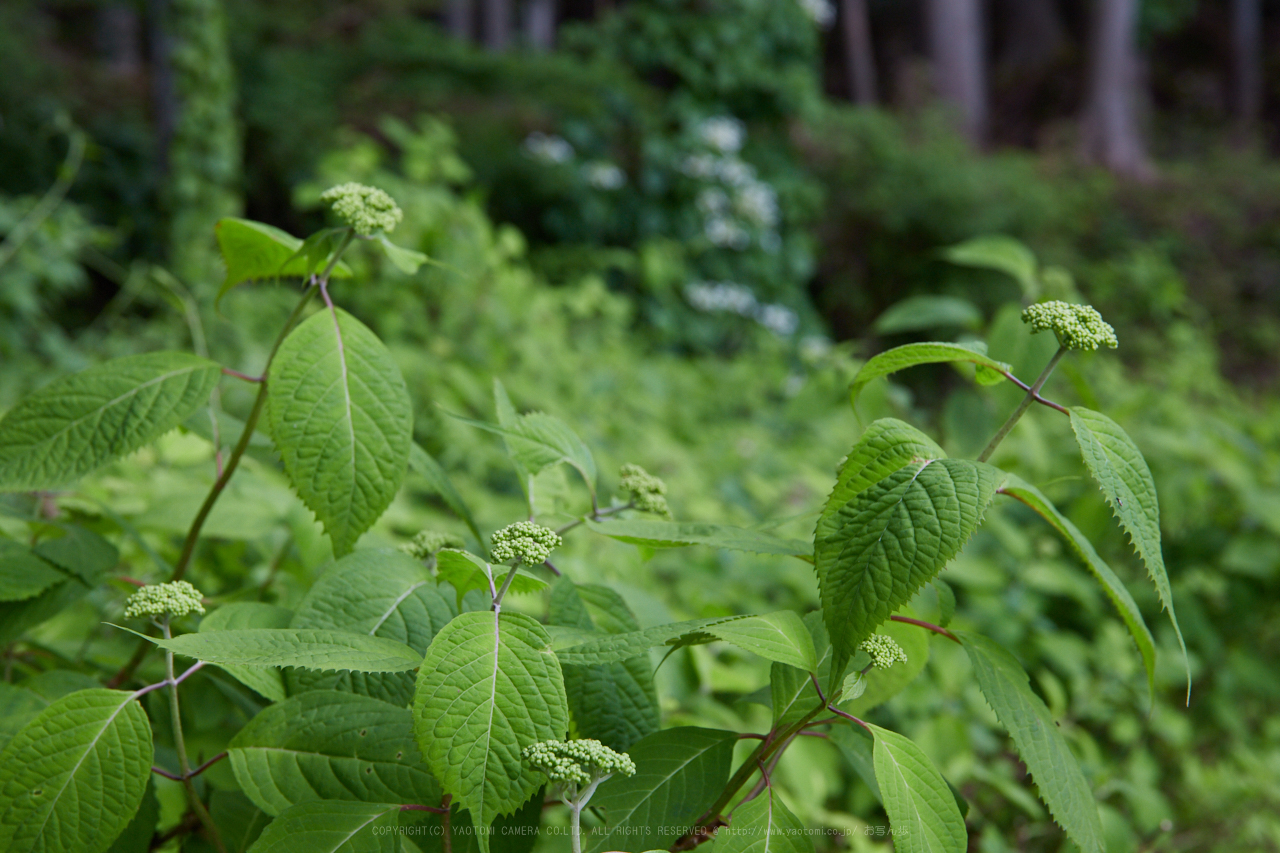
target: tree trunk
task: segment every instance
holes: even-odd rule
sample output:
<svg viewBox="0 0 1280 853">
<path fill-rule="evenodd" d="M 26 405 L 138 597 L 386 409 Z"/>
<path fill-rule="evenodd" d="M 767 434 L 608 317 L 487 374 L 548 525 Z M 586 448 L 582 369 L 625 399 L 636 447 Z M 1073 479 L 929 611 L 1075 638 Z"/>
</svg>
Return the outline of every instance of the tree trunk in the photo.
<svg viewBox="0 0 1280 853">
<path fill-rule="evenodd" d="M 147 34 L 150 72 L 149 76 L 155 140 L 155 159 L 158 172 L 163 176 L 168 171 L 169 151 L 173 136 L 177 113 L 177 101 L 171 57 L 172 46 L 166 25 L 168 6 L 167 0 L 147 0 Z"/>
<path fill-rule="evenodd" d="M 493 51 L 503 51 L 510 45 L 512 26 L 512 0 L 483 0 L 483 38 L 485 47 Z"/>
<path fill-rule="evenodd" d="M 1052 63 L 1057 55 L 1068 44 L 1064 26 L 1054 0 L 1005 0 L 1001 7 L 1006 29 L 1005 46 L 1001 52 L 1000 61 L 1012 69 L 1041 69 Z"/>
<path fill-rule="evenodd" d="M 548 50 L 554 47 L 556 32 L 556 21 L 557 15 L 556 0 L 527 0 L 525 11 L 525 23 L 528 42 L 537 49 Z"/>
<path fill-rule="evenodd" d="M 851 98 L 856 104 L 867 105 L 875 104 L 877 100 L 876 72 L 868 12 L 866 0 L 840 0 L 840 15 L 842 22 L 846 70 Z"/>
<path fill-rule="evenodd" d="M 459 40 L 466 41 L 472 40 L 474 29 L 474 12 L 472 0 L 448 0 L 444 14 L 444 26 L 449 35 Z"/>
<path fill-rule="evenodd" d="M 1247 129 L 1255 125 L 1261 110 L 1263 90 L 1262 81 L 1261 39 L 1262 19 L 1261 0 L 1232 0 L 1232 54 L 1234 94 L 1232 106 L 1240 125 Z"/>
<path fill-rule="evenodd" d="M 962 132 L 974 145 L 981 145 L 985 134 L 987 117 L 984 38 L 981 0 L 927 0 L 929 39 L 936 88 L 942 99 L 957 109 Z"/>
<path fill-rule="evenodd" d="M 1153 179 L 1154 171 L 1149 160 L 1137 117 L 1140 67 L 1135 47 L 1138 0 L 1097 0 L 1089 69 L 1088 94 L 1082 125 L 1083 151 L 1086 157 L 1102 164 L 1115 173 L 1142 180 Z"/>
<path fill-rule="evenodd" d="M 105 61 L 111 73 L 124 77 L 137 77 L 142 71 L 142 50 L 140 36 L 141 26 L 137 10 L 129 5 L 113 3 L 99 8 L 95 15 L 95 40 L 99 53 Z"/>
</svg>

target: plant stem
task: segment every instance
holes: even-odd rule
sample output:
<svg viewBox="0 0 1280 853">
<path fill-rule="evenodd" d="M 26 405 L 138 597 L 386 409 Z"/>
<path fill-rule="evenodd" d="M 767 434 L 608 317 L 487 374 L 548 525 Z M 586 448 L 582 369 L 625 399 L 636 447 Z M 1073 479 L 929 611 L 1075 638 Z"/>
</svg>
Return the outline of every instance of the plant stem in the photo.
<svg viewBox="0 0 1280 853">
<path fill-rule="evenodd" d="M 1019 420 L 1032 403 L 1037 401 L 1041 389 L 1054 369 L 1067 351 L 1066 347 L 1061 346 L 1051 359 L 1019 405 L 1002 426 L 978 458 L 979 462 L 986 462 L 991 456 L 1005 437 Z"/>
<path fill-rule="evenodd" d="M 914 625 L 936 633 L 958 644 L 962 644 L 958 637 L 946 629 L 928 622 L 898 615 L 894 615 L 890 617 L 891 621 Z"/>
<path fill-rule="evenodd" d="M 518 560 L 512 567 L 503 582 L 501 586 L 494 595 L 492 608 L 495 613 L 501 612 L 501 603 L 516 574 L 519 564 Z"/>
<path fill-rule="evenodd" d="M 452 853 L 451 818 L 451 794 L 445 794 L 442 798 L 441 805 L 443 812 L 441 817 L 442 835 L 442 853 Z"/>
<path fill-rule="evenodd" d="M 166 650 L 166 669 L 170 690 L 170 706 L 174 743 L 182 775 L 182 781 L 192 808 L 206 828 L 210 839 L 220 853 L 226 853 L 226 849 L 211 817 L 199 797 L 191 780 L 193 775 L 186 752 L 179 707 L 179 680 L 175 677 L 173 652 Z M 161 628 L 166 639 L 172 638 L 167 616 Z"/>
</svg>

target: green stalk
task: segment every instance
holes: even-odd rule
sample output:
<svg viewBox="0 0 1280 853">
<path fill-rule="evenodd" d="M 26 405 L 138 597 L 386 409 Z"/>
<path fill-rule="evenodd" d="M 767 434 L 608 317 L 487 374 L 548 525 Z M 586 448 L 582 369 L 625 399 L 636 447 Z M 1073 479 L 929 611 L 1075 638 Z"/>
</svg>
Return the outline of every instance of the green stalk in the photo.
<svg viewBox="0 0 1280 853">
<path fill-rule="evenodd" d="M 1025 412 L 1038 397 L 1040 391 L 1050 375 L 1067 351 L 1066 347 L 1060 346 L 1045 368 L 1025 396 L 1019 405 L 1002 426 L 978 458 L 979 462 L 986 462 Z"/>
<path fill-rule="evenodd" d="M 191 769 L 186 750 L 180 714 L 178 687 L 175 675 L 173 652 L 166 651 L 166 666 L 167 678 L 170 690 L 170 710 L 174 741 L 183 783 L 192 809 L 206 829 L 214 845 L 220 853 L 228 853 L 210 815 L 198 795 L 191 778 Z M 165 638 L 170 640 L 171 634 L 167 616 L 162 626 Z"/>
</svg>

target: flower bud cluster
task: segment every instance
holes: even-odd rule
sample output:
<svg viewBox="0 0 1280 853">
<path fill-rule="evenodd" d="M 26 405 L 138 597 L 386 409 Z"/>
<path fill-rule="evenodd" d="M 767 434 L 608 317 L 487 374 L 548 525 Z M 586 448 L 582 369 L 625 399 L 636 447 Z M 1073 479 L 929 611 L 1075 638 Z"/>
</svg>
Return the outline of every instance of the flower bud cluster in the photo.
<svg viewBox="0 0 1280 853">
<path fill-rule="evenodd" d="M 898 662 L 906 663 L 908 659 L 904 650 L 889 635 L 877 634 L 864 641 L 859 648 L 870 656 L 873 665 L 880 669 L 886 669 Z"/>
<path fill-rule="evenodd" d="M 1022 321 L 1030 326 L 1034 333 L 1048 329 L 1055 333 L 1062 347 L 1074 350 L 1095 350 L 1101 347 L 1116 348 L 1118 344 L 1114 328 L 1103 320 L 1098 311 L 1091 306 L 1075 304 L 1059 301 L 1049 301 L 1031 305 L 1022 312 Z"/>
<path fill-rule="evenodd" d="M 128 599 L 124 613 L 126 618 L 131 619 L 168 615 L 181 617 L 193 612 L 200 614 L 206 613 L 202 601 L 202 593 L 187 581 L 178 581 L 142 587 Z"/>
<path fill-rule="evenodd" d="M 334 212 L 360 235 L 367 237 L 379 231 L 390 233 L 403 218 L 402 211 L 391 197 L 383 190 L 352 182 L 328 188 L 321 196 L 321 201 L 330 204 Z"/>
<path fill-rule="evenodd" d="M 539 565 L 547 559 L 554 548 L 561 544 L 561 537 L 550 529 L 528 521 L 520 521 L 492 533 L 492 559 L 495 564 L 508 562 L 517 559 L 528 565 Z"/>
<path fill-rule="evenodd" d="M 543 772 L 552 782 L 572 785 L 585 786 L 617 773 L 630 776 L 635 774 L 636 768 L 633 761 L 627 754 L 614 751 L 597 740 L 591 738 L 566 741 L 547 741 L 536 743 L 524 749 L 522 754 L 535 768 Z"/>
<path fill-rule="evenodd" d="M 425 560 L 431 557 L 444 548 L 465 548 L 465 541 L 457 535 L 425 530 L 417 534 L 411 542 L 400 545 L 401 551 L 416 559 Z"/>
<path fill-rule="evenodd" d="M 620 489 L 630 493 L 632 501 L 637 509 L 670 518 L 671 514 L 666 498 L 666 484 L 660 479 L 650 474 L 638 465 L 628 463 L 620 467 Z"/>
</svg>

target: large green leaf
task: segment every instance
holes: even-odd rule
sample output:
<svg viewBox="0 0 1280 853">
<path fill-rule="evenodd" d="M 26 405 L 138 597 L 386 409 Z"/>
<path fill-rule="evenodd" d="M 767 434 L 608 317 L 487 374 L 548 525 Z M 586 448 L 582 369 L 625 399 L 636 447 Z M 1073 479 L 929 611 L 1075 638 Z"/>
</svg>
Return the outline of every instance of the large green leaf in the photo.
<svg viewBox="0 0 1280 853">
<path fill-rule="evenodd" d="M 713 641 L 714 637 L 705 631 L 709 627 L 736 617 L 720 617 L 671 623 L 646 629 L 618 634 L 600 635 L 583 639 L 585 635 L 581 632 L 572 633 L 573 642 L 566 646 L 556 648 L 556 654 L 562 664 L 595 664 L 626 660 L 644 653 L 652 647 L 667 644 L 687 645 L 693 639 L 703 643 Z"/>
<path fill-rule="evenodd" d="M 875 740 L 873 758 L 876 778 L 884 806 L 892 824 L 895 850 L 899 853 L 964 853 L 967 848 L 967 835 L 963 818 L 948 785 L 920 748 L 903 735 L 872 725 L 871 730 Z"/>
<path fill-rule="evenodd" d="M 69 484 L 109 462 L 137 450 L 178 425 L 207 401 L 220 376 L 222 368 L 212 361 L 182 352 L 155 352 L 111 360 L 76 374 L 56 379 L 16 405 L 0 421 L 0 491 L 23 491 L 53 489 Z"/>
<path fill-rule="evenodd" d="M 335 309 L 318 312 L 295 328 L 280 347 L 268 373 L 270 429 L 286 472 L 304 503 L 315 513 L 332 540 L 335 555 L 350 552 L 357 538 L 373 524 L 394 498 L 405 475 L 412 434 L 412 407 L 403 378 L 391 354 L 373 332 L 345 311 Z"/>
<path fill-rule="evenodd" d="M 977 379 L 982 384 L 989 384 L 1002 378 L 1004 373 L 1010 370 L 1010 365 L 992 359 L 983 353 L 962 344 L 941 342 L 909 344 L 891 349 L 875 356 L 866 362 L 855 376 L 850 386 L 851 403 L 855 405 L 862 388 L 873 380 L 907 368 L 924 364 L 966 362 L 978 365 Z"/>
<path fill-rule="evenodd" d="M 37 556 L 77 576 L 89 585 L 95 585 L 104 574 L 114 568 L 119 563 L 119 553 L 115 546 L 98 534 L 86 528 L 66 524 L 60 537 L 41 540 L 34 549 Z"/>
<path fill-rule="evenodd" d="M 126 826 L 141 803 L 153 762 L 152 732 L 146 715 L 131 693 L 101 689 L 78 691 L 53 702 L 18 732 L 0 754 L 0 849 L 10 853 L 69 851 L 96 853 L 106 850 Z"/>
<path fill-rule="evenodd" d="M 274 816 L 293 805 L 315 800 L 350 800 L 438 805 L 442 789 L 428 771 L 413 744 L 413 717 L 409 709 L 351 693 L 313 691 L 296 696 L 268 707 L 251 719 L 229 744 L 229 759 L 241 789 L 259 808 Z"/>
<path fill-rule="evenodd" d="M 1145 564 L 1163 607 L 1167 610 L 1187 666 L 1188 700 L 1190 693 L 1190 670 L 1185 645 L 1175 612 L 1170 585 L 1162 554 L 1158 501 L 1154 482 L 1144 456 L 1122 427 L 1106 416 L 1082 407 L 1072 407 L 1070 413 L 1071 424 L 1087 467 L 1102 489 L 1104 496 L 1132 540 L 1134 548 Z"/>
<path fill-rule="evenodd" d="M 971 661 L 980 689 L 999 720 L 1009 732 L 1044 801 L 1055 820 L 1085 853 L 1102 853 L 1105 848 L 1098 809 L 1091 789 L 1076 759 L 1045 704 L 1031 689 L 1028 676 L 1013 656 L 1000 645 L 980 634 L 956 630 Z"/>
<path fill-rule="evenodd" d="M 18 601 L 0 601 L 0 645 L 6 644 L 21 636 L 29 629 L 53 617 L 92 590 L 101 580 L 104 574 L 117 564 L 118 554 L 114 547 L 98 536 L 82 528 L 69 527 L 62 538 L 42 541 L 34 549 L 36 556 L 69 572 L 65 578 L 50 585 L 33 597 Z"/>
<path fill-rule="evenodd" d="M 678 727 L 654 733 L 632 745 L 628 752 L 638 769 L 634 777 L 615 776 L 603 783 L 592 798 L 591 806 L 604 812 L 606 827 L 595 835 L 592 849 L 615 851 L 647 851 L 670 844 L 684 832 L 712 805 L 728 781 L 737 733 L 693 727 Z"/>
<path fill-rule="evenodd" d="M 813 641 L 808 630 L 797 613 L 788 610 L 722 622 L 708 627 L 706 632 L 737 647 L 772 661 L 791 665 L 807 671 L 815 671 L 818 663 Z"/>
<path fill-rule="evenodd" d="M 1026 297 L 1034 296 L 1038 289 L 1037 262 L 1033 253 L 1020 241 L 1004 235 L 983 235 L 946 248 L 942 255 L 949 261 L 957 265 L 995 270 L 1006 273 L 1017 281 Z"/>
<path fill-rule="evenodd" d="M 653 680 L 653 669 L 646 653 L 635 657 L 603 664 L 579 665 L 562 665 L 569 708 L 577 734 L 581 737 L 597 739 L 614 750 L 625 751 L 633 742 L 660 729 L 660 718 Z M 623 633 L 638 630 L 638 623 L 619 595 L 605 587 L 575 585 L 568 577 L 561 577 L 552 587 L 549 618 L 551 624 L 591 631 L 599 625 L 608 632 Z M 599 616 L 594 619 L 584 599 L 592 601 Z"/>
<path fill-rule="evenodd" d="M 244 282 L 284 278 L 301 279 L 322 271 L 324 258 L 320 263 L 299 253 L 303 245 L 303 241 L 279 229 L 261 222 L 236 218 L 224 218 L 215 223 L 215 235 L 228 273 L 216 297 L 218 302 L 231 289 Z M 341 261 L 331 273 L 331 277 L 351 277 L 351 270 Z"/>
<path fill-rule="evenodd" d="M 808 829 L 785 805 L 770 785 L 754 799 L 738 806 L 734 811 L 732 823 L 716 832 L 716 853 L 812 853 L 814 846 Z"/>
<path fill-rule="evenodd" d="M 835 667 L 840 669 L 878 626 L 944 567 L 976 530 L 1003 474 L 987 464 L 966 460 L 943 459 L 912 462 L 856 496 L 832 515 L 832 533 L 816 542 L 815 555 L 824 616 L 834 649 Z"/>
<path fill-rule="evenodd" d="M 1155 645 L 1153 639 L 1134 600 L 1120 579 L 1101 558 L 1086 537 L 1037 489 L 1010 474 L 999 491 L 1028 506 L 1052 525 L 1067 542 L 1100 583 L 1128 628 L 1139 650 L 1147 672 L 1149 692 L 1154 700 Z"/>
<path fill-rule="evenodd" d="M 420 660 L 436 633 L 456 615 L 457 610 L 418 561 L 395 549 L 360 549 L 332 564 L 298 604 L 290 628 L 346 631 L 396 641 L 417 652 Z M 309 690 L 344 690 L 376 698 L 406 707 L 413 696 L 414 674 L 410 672 L 367 673 L 355 671 L 332 674 L 293 669 L 285 677 L 291 694 Z"/>
<path fill-rule="evenodd" d="M 809 544 L 795 540 L 784 539 L 765 532 L 724 525 L 698 522 L 673 522 L 658 520 L 628 520 L 601 522 L 588 520 L 585 525 L 593 531 L 623 542 L 654 548 L 668 548 L 701 545 L 717 548 L 765 554 L 774 554 L 807 558 L 812 554 L 812 548 Z"/>
<path fill-rule="evenodd" d="M 543 780 L 523 760 L 520 750 L 538 741 L 563 738 L 568 728 L 568 708 L 561 670 L 543 626 L 527 616 L 514 613 L 470 612 L 459 615 L 436 635 L 420 668 L 414 707 L 415 732 L 428 766 L 446 791 L 467 808 L 480 824 L 489 824 L 497 815 L 513 812 L 541 786 Z M 488 838 L 480 838 L 482 849 L 488 850 Z"/>
<path fill-rule="evenodd" d="M 774 728 L 779 730 L 787 728 L 815 709 L 820 707 L 820 702 L 809 671 L 781 663 L 774 663 L 771 668 L 770 691 Z M 817 655 L 817 667 L 813 671 L 822 685 L 824 695 L 830 697 L 833 693 L 832 688 L 839 685 L 838 677 L 844 673 L 831 673 L 832 649 L 826 627 L 820 612 L 814 611 L 803 616 L 803 623 L 808 630 Z"/>
<path fill-rule="evenodd" d="M 0 601 L 18 601 L 34 597 L 55 583 L 66 580 L 67 575 L 39 557 L 24 545 L 7 539 L 0 539 Z"/>
<path fill-rule="evenodd" d="M 199 632 L 260 628 L 288 628 L 293 612 L 285 608 L 258 602 L 233 602 L 219 607 L 202 619 L 199 628 Z M 286 696 L 285 685 L 280 671 L 275 667 L 243 666 L 231 664 L 224 664 L 220 667 L 238 681 L 271 701 L 282 701 Z"/>
<path fill-rule="evenodd" d="M 268 824 L 256 841 L 249 849 L 249 853 L 398 853 L 401 837 L 395 830 L 399 822 L 400 804 L 329 801 L 316 801 L 290 807 Z"/>
<path fill-rule="evenodd" d="M 404 644 L 378 637 L 341 631 L 290 628 L 286 629 L 243 629 L 184 634 L 170 639 L 146 637 L 152 642 L 176 654 L 219 665 L 270 666 L 298 667 L 323 671 L 348 670 L 363 672 L 400 672 L 413 669 L 421 664 L 421 655 Z"/>
<path fill-rule="evenodd" d="M 415 441 L 411 445 L 408 460 L 409 468 L 423 478 L 431 490 L 438 495 L 445 503 L 467 526 L 483 550 L 485 546 L 485 540 L 480 531 L 469 508 L 440 464 Z"/>
</svg>

